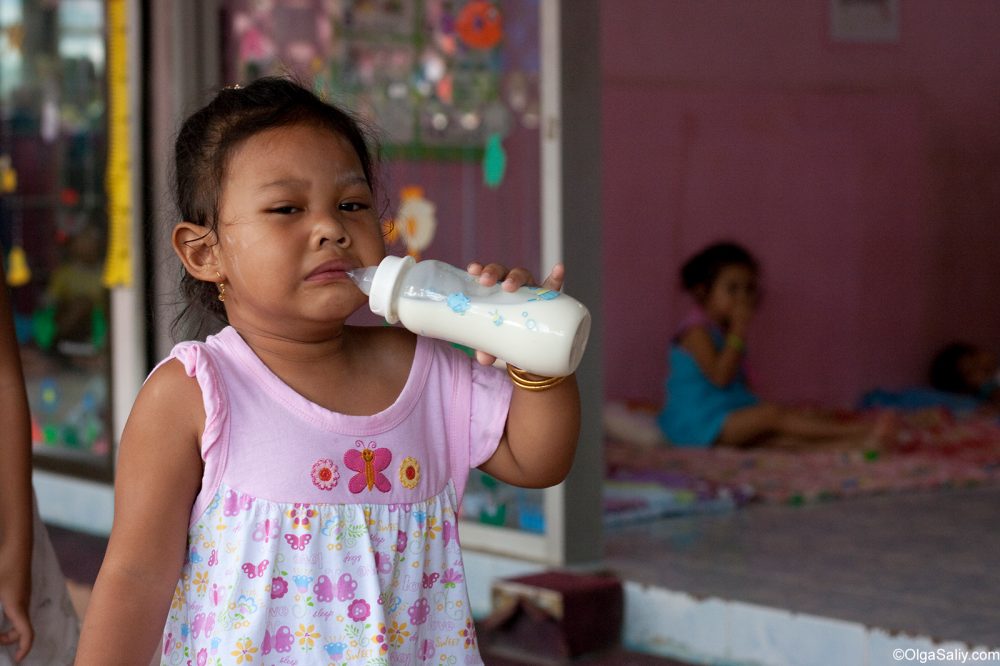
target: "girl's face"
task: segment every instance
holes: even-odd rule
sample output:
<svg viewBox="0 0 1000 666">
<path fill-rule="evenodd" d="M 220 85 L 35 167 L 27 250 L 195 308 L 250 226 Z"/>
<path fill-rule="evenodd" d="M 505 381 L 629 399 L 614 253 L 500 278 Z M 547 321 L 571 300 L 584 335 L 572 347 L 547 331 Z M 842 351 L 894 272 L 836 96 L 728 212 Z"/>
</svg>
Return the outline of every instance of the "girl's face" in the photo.
<svg viewBox="0 0 1000 666">
<path fill-rule="evenodd" d="M 962 357 L 959 361 L 959 368 L 968 389 L 973 392 L 979 391 L 983 387 L 993 380 L 997 372 L 997 360 L 994 354 L 986 350 L 978 350 Z"/>
<path fill-rule="evenodd" d="M 736 309 L 741 308 L 752 312 L 756 307 L 758 298 L 757 283 L 757 275 L 752 269 L 744 265 L 734 264 L 723 268 L 718 274 L 704 298 L 703 305 L 709 317 L 720 324 L 727 325 Z"/>
<path fill-rule="evenodd" d="M 346 139 L 326 129 L 306 124 L 269 129 L 249 138 L 231 154 L 223 181 L 220 199 L 217 254 L 221 273 L 226 284 L 225 305 L 230 324 L 294 337 L 305 331 L 326 331 L 330 323 L 341 322 L 367 300 L 345 273 L 350 269 L 378 264 L 386 252 L 372 192 L 365 178 L 359 158 Z"/>
</svg>

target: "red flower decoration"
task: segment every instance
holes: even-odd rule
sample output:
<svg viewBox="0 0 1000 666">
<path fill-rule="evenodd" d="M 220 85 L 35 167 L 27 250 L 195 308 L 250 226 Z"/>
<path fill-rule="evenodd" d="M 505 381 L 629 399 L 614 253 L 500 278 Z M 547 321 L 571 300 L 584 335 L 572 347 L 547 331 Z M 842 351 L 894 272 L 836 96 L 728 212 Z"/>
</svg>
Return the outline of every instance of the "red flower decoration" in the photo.
<svg viewBox="0 0 1000 666">
<path fill-rule="evenodd" d="M 318 460 L 312 465 L 311 476 L 314 485 L 323 490 L 331 490 L 338 484 L 340 477 L 339 471 L 337 466 L 331 459 L 326 458 Z"/>
</svg>

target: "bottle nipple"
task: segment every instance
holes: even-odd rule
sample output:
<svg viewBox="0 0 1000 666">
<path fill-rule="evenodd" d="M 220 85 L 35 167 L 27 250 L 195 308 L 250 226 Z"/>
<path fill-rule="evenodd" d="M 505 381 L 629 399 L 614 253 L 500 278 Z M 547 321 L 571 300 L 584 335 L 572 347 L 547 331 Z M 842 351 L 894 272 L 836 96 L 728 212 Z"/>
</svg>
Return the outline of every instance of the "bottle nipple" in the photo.
<svg viewBox="0 0 1000 666">
<path fill-rule="evenodd" d="M 363 267 L 345 272 L 348 276 L 358 287 L 365 295 L 370 295 L 374 276 L 378 267 Z"/>
</svg>

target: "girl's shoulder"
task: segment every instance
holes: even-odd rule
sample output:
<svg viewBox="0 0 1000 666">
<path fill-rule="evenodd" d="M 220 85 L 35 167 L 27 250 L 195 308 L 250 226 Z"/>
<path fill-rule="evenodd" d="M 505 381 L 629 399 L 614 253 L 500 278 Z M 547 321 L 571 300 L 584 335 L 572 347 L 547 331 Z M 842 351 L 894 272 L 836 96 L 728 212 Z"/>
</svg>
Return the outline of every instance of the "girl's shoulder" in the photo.
<svg viewBox="0 0 1000 666">
<path fill-rule="evenodd" d="M 673 338 L 675 342 L 679 342 L 693 332 L 698 331 L 708 332 L 714 324 L 703 309 L 695 307 L 691 309 L 681 321 L 676 330 Z"/>
</svg>

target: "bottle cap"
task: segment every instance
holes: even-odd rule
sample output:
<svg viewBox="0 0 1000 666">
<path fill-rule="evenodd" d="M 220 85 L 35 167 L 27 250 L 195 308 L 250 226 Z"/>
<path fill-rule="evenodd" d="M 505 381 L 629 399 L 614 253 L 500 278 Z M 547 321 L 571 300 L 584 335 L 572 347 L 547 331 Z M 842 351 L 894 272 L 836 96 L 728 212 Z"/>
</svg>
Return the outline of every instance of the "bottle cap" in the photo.
<svg viewBox="0 0 1000 666">
<path fill-rule="evenodd" d="M 369 306 L 372 312 L 383 317 L 391 324 L 395 324 L 398 320 L 394 300 L 398 278 L 405 268 L 415 263 L 413 258 L 408 256 L 404 257 L 386 256 L 379 265 L 371 284 L 371 290 L 369 294 Z"/>
</svg>

